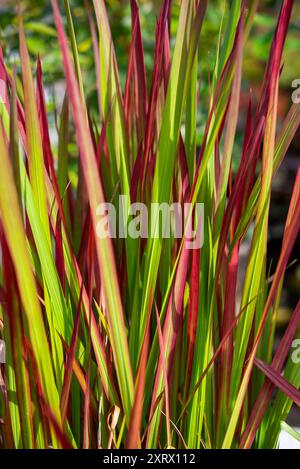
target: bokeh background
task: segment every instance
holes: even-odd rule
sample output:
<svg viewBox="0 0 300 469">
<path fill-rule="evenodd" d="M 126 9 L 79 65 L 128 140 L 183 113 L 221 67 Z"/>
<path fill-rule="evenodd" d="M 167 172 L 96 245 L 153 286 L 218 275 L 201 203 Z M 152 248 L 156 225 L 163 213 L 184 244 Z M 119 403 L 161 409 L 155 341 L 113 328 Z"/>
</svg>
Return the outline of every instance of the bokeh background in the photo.
<svg viewBox="0 0 300 469">
<path fill-rule="evenodd" d="M 65 86 L 61 58 L 54 25 L 50 0 L 23 0 L 22 9 L 28 48 L 31 55 L 34 70 L 38 54 L 41 58 L 46 88 L 49 117 L 53 127 L 53 142 L 55 146 L 55 121 L 63 99 Z M 258 95 L 281 3 L 281 0 L 259 0 L 258 10 L 248 42 L 244 52 L 244 77 L 241 103 L 240 124 L 245 118 L 251 88 L 254 101 Z M 273 184 L 272 200 L 270 216 L 270 232 L 268 250 L 268 263 L 271 275 L 277 260 L 294 177 L 300 162 L 300 132 L 298 131 L 285 160 Z M 199 109 L 197 117 L 197 142 L 200 147 L 203 134 L 203 124 L 209 103 L 209 78 L 213 72 L 221 22 L 224 15 L 228 14 L 229 0 L 209 0 L 207 14 L 203 28 L 199 57 L 200 68 L 199 73 Z M 97 120 L 96 80 L 92 45 L 87 10 L 90 0 L 70 0 L 76 35 L 79 47 L 79 54 L 84 80 L 85 94 L 92 113 Z M 300 79 L 300 0 L 295 0 L 293 12 L 283 58 L 283 67 L 280 84 L 279 117 L 279 125 L 291 105 L 292 85 L 293 80 Z M 117 57 L 122 87 L 124 88 L 131 36 L 130 0 L 106 0 Z M 15 62 L 20 72 L 18 48 L 18 24 L 16 12 L 16 1 L 0 0 L 0 43 L 7 66 L 12 68 Z M 287 272 L 277 326 L 278 337 L 288 321 L 292 310 L 300 297 L 300 264 L 298 260 L 300 253 L 300 241 L 299 238 L 291 257 L 292 264 Z M 139 0 L 140 14 L 146 65 L 149 85 L 151 78 L 154 55 L 155 28 L 161 5 L 161 0 Z M 171 34 L 174 42 L 180 6 L 180 0 L 173 0 L 171 27 Z M 239 163 L 242 134 L 235 144 L 233 171 Z M 75 143 L 70 143 L 69 148 L 70 155 L 74 157 L 74 169 L 73 180 L 76 181 L 77 166 L 76 161 L 77 153 Z M 300 426 L 300 417 L 294 409 L 289 419 L 292 425 Z M 243 261 L 247 262 L 247 244 Z"/>
</svg>

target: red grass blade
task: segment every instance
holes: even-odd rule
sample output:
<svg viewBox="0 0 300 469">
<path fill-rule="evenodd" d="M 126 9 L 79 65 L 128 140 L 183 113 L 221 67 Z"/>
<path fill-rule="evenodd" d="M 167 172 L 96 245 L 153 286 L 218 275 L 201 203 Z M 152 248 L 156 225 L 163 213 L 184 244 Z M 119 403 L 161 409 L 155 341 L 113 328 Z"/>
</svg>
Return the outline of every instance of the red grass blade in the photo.
<svg viewBox="0 0 300 469">
<path fill-rule="evenodd" d="M 150 334 L 150 315 L 148 321 L 142 348 L 136 375 L 136 385 L 135 396 L 128 433 L 128 435 L 125 446 L 126 449 L 135 449 L 140 447 L 141 437 L 141 428 L 143 412 L 144 392 L 146 380 L 146 375 L 147 361 L 149 352 Z"/>
<path fill-rule="evenodd" d="M 300 391 L 295 387 L 284 379 L 280 373 L 270 365 L 266 364 L 259 359 L 255 359 L 254 362 L 257 367 L 263 372 L 270 381 L 290 398 L 295 403 L 300 407 Z"/>
</svg>

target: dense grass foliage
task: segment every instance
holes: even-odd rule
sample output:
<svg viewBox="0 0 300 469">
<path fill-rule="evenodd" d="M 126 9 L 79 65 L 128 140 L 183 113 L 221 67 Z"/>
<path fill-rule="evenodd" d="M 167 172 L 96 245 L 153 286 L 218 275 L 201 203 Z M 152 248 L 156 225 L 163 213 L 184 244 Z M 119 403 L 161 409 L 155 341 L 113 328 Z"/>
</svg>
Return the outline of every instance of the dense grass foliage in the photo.
<svg viewBox="0 0 300 469">
<path fill-rule="evenodd" d="M 55 130 L 49 125 L 40 59 L 33 74 L 20 11 L 19 15 L 19 46 L 21 74 L 6 67 L 2 52 L 0 56 L 1 101 L 0 106 L 0 232 L 1 252 L 0 275 L 0 333 L 6 347 L 6 361 L 1 365 L 0 424 L 0 446 L 16 448 L 171 448 L 275 448 L 282 421 L 286 419 L 293 402 L 300 404 L 300 371 L 291 358 L 291 341 L 299 337 L 300 302 L 295 310 L 274 355 L 273 341 L 284 276 L 300 226 L 300 171 L 297 172 L 278 263 L 271 278 L 266 259 L 272 181 L 300 124 L 300 104 L 293 104 L 282 125 L 277 125 L 279 86 L 283 50 L 293 5 L 291 0 L 282 1 L 258 101 L 248 92 L 248 114 L 242 122 L 241 93 L 243 82 L 243 54 L 259 2 L 253 1 L 248 9 L 242 0 L 234 1 L 221 26 L 214 73 L 210 78 L 209 107 L 200 146 L 196 145 L 198 111 L 206 108 L 199 83 L 201 28 L 206 20 L 207 0 L 182 0 L 174 48 L 170 31 L 171 0 L 163 0 L 156 28 L 153 75 L 149 78 L 146 74 L 138 4 L 131 0 L 132 32 L 125 88 L 121 89 L 116 56 L 104 0 L 85 1 L 92 39 L 98 100 L 96 116 L 87 105 L 71 8 L 68 0 L 51 2 L 66 80 L 66 92 Z M 125 224 L 130 224 L 129 203 L 191 203 L 186 222 L 188 231 L 197 228 L 196 203 L 204 203 L 202 225 L 204 240 L 203 247 L 189 250 L 187 230 L 181 239 L 159 237 L 114 239 L 97 237 L 98 205 L 104 201 L 116 203 L 120 194 L 127 196 L 123 212 Z M 75 135 L 77 146 L 76 176 L 69 157 L 69 145 Z M 244 276 L 238 269 L 245 241 L 250 247 Z M 232 171 L 233 152 L 238 144 L 238 170 Z M 242 292 L 236 284 L 241 276 Z"/>
</svg>

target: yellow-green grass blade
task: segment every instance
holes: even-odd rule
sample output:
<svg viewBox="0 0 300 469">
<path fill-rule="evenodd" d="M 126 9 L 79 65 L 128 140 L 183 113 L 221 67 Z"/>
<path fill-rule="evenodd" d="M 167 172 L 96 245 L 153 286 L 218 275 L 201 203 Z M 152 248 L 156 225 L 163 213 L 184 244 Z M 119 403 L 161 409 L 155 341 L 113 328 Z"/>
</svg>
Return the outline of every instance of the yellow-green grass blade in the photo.
<svg viewBox="0 0 300 469">
<path fill-rule="evenodd" d="M 16 381 L 16 387 L 20 417 L 21 428 L 22 428 L 21 434 L 24 448 L 34 448 L 34 432 L 32 422 L 32 411 L 29 378 L 24 357 L 24 349 L 22 328 L 21 309 L 17 301 L 13 302 L 9 316 L 9 324 L 10 338 Z M 17 114 L 16 95 L 15 80 L 14 78 L 11 98 L 10 117 L 10 156 L 12 161 L 14 176 L 17 192 L 19 196 L 19 208 L 22 208 L 21 189 L 19 159 L 19 150 L 18 146 L 19 142 L 18 133 Z M 10 276 L 8 272 L 8 283 Z M 4 256 L 1 257 L 4 261 Z M 16 72 L 13 74 L 16 76 Z M 12 288 L 14 283 L 12 282 Z"/>
<path fill-rule="evenodd" d="M 64 0 L 64 5 L 67 19 L 68 29 L 70 37 L 72 53 L 73 57 L 75 71 L 78 82 L 82 100 L 84 100 L 84 91 L 82 75 L 80 64 L 79 56 L 76 38 L 73 20 L 69 0 Z"/>
<path fill-rule="evenodd" d="M 65 340 L 69 341 L 72 329 L 72 317 L 66 303 L 57 270 L 54 261 L 51 250 L 47 242 L 45 231 L 38 213 L 35 207 L 33 193 L 28 179 L 23 161 L 20 161 L 21 184 L 26 210 L 36 247 L 41 269 L 41 273 L 44 284 L 45 303 L 48 323 L 50 330 L 53 358 L 58 388 L 60 390 L 62 385 L 63 377 L 62 375 L 63 371 L 63 348 L 58 334 L 61 334 Z"/>
<path fill-rule="evenodd" d="M 300 104 L 294 103 L 291 107 L 287 115 L 277 136 L 276 140 L 273 173 L 273 177 L 275 176 L 282 162 L 300 124 Z M 255 215 L 257 210 L 257 205 L 261 182 L 261 176 L 260 174 L 253 188 L 243 215 L 231 244 L 231 246 L 235 246 L 236 242 L 242 235 L 246 231 L 247 227 Z"/>
<path fill-rule="evenodd" d="M 48 244 L 50 245 L 50 234 L 44 177 L 44 171 L 43 150 L 35 97 L 34 86 L 30 62 L 29 54 L 27 49 L 25 36 L 21 18 L 19 18 L 19 31 L 20 51 L 22 70 L 22 79 L 24 95 L 24 104 L 26 132 L 28 147 L 28 156 L 30 180 L 32 187 L 36 205 L 42 222 L 47 239 Z"/>
<path fill-rule="evenodd" d="M 202 22 L 207 2 L 201 2 L 194 17 L 194 3 L 184 0 L 181 5 L 180 17 L 170 75 L 167 94 L 159 140 L 151 199 L 153 203 L 169 202 L 175 157 L 178 145 L 179 135 L 184 106 L 191 74 L 197 51 Z M 146 253 L 144 271 L 142 305 L 140 327 L 140 338 L 144 337 L 148 311 L 152 304 L 157 278 L 158 270 L 162 247 L 162 238 L 148 239 Z M 157 224 L 158 220 L 151 220 L 154 226 Z"/>
<path fill-rule="evenodd" d="M 96 237 L 96 248 L 99 267 L 107 317 L 110 332 L 109 336 L 112 348 L 117 376 L 119 383 L 123 407 L 128 425 L 133 401 L 134 389 L 124 316 L 112 243 L 111 238 L 100 238 L 96 236 L 97 218 L 97 209 L 100 203 L 104 202 L 103 189 L 99 178 L 93 145 L 85 117 L 84 110 L 77 81 L 69 52 L 66 38 L 57 2 L 53 0 L 52 4 L 66 73 L 68 90 L 72 107 L 74 120 L 86 186 L 88 193 L 94 232 Z"/>
<path fill-rule="evenodd" d="M 99 327 L 92 312 L 90 317 L 90 307 L 88 295 L 84 287 L 82 297 L 82 303 L 86 322 L 88 325 L 91 316 L 90 335 L 93 346 L 95 357 L 99 370 L 102 384 L 107 397 L 112 404 L 120 405 L 119 398 L 114 385 L 111 374 L 109 372 L 109 365 Z M 70 291 L 71 296 L 75 305 L 78 304 L 80 296 L 80 287 L 82 283 L 82 276 L 76 259 L 74 253 L 67 230 L 64 224 L 62 226 L 62 235 L 64 258 L 66 275 Z M 51 223 L 54 230 L 58 213 L 62 216 L 63 212 L 56 199 L 52 185 L 48 177 L 46 182 L 48 201 L 52 208 L 51 213 Z"/>
<path fill-rule="evenodd" d="M 130 195 L 129 154 L 129 147 L 125 124 L 124 108 L 120 86 L 114 49 L 106 8 L 103 0 L 94 0 L 94 7 L 97 21 L 99 36 L 99 41 L 101 84 L 101 99 L 103 115 L 106 126 L 106 134 L 109 148 L 111 168 L 114 174 L 114 181 L 116 185 L 119 177 L 121 182 L 122 194 Z"/>
<path fill-rule="evenodd" d="M 26 315 L 31 344 L 36 361 L 43 389 L 44 394 L 51 409 L 58 421 L 60 421 L 59 396 L 55 381 L 53 367 L 41 310 L 38 298 L 32 267 L 27 249 L 25 233 L 11 166 L 4 138 L 3 127 L 1 123 L 0 128 L 0 156 L 2 171 L 2 175 L 0 179 L 0 210 L 3 228 L 14 266 L 21 298 Z M 53 445 L 56 446 L 57 442 L 54 431 L 52 432 L 53 438 Z"/>
<path fill-rule="evenodd" d="M 101 82 L 99 87 L 101 91 L 101 106 L 105 127 L 105 131 L 109 154 L 109 166 L 113 183 L 113 191 L 120 181 L 121 193 L 126 196 L 125 203 L 122 212 L 124 227 L 128 222 L 128 213 L 130 202 L 130 176 L 129 165 L 130 157 L 128 136 L 126 131 L 124 107 L 115 53 L 106 8 L 103 0 L 98 0 L 93 2 L 96 16 L 99 36 L 100 71 Z M 138 244 L 133 238 L 127 237 L 125 241 L 126 248 L 126 252 L 130 254 L 126 256 L 127 274 L 129 285 L 134 285 L 136 281 L 137 263 L 137 254 Z M 134 297 L 133 289 L 129 288 L 129 294 L 132 302 Z M 110 198 L 114 194 L 108 194 Z"/>
<path fill-rule="evenodd" d="M 23 447 L 22 435 L 21 428 L 21 422 L 20 411 L 18 402 L 14 399 L 9 398 L 9 396 L 17 395 L 16 371 L 14 365 L 12 349 L 13 345 L 11 340 L 10 333 L 9 323 L 6 313 L 4 316 L 4 336 L 6 347 L 6 389 L 8 400 L 8 407 L 9 415 L 7 416 L 7 420 L 10 419 L 13 443 L 16 449 L 19 449 Z"/>
</svg>

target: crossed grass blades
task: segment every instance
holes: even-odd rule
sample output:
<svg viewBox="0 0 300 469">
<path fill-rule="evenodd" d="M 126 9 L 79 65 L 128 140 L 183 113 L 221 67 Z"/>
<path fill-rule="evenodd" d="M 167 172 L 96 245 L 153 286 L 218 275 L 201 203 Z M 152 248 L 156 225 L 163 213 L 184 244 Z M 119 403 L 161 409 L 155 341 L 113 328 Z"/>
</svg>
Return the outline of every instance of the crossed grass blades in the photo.
<svg viewBox="0 0 300 469">
<path fill-rule="evenodd" d="M 277 120 L 278 91 L 283 51 L 293 4 L 292 0 L 283 0 L 258 100 L 254 104 L 250 93 L 247 119 L 243 131 L 243 143 L 239 148 L 239 166 L 235 175 L 232 171 L 233 146 L 236 141 L 243 73 L 243 52 L 259 2 L 251 2 L 250 10 L 240 1 L 234 1 L 220 28 L 214 72 L 210 81 L 209 111 L 200 148 L 196 144 L 196 116 L 203 99 L 198 79 L 202 25 L 206 18 L 207 2 L 182 0 L 174 49 L 170 47 L 171 1 L 163 0 L 157 24 L 153 74 L 147 84 L 137 1 L 131 0 L 132 34 L 125 88 L 120 87 L 117 62 L 105 5 L 103 0 L 85 1 L 92 36 L 98 99 L 98 118 L 92 117 L 85 96 L 70 2 L 65 0 L 62 20 L 62 6 L 55 0 L 51 1 L 66 79 L 66 91 L 58 126 L 58 146 L 52 144 L 46 109 L 41 60 L 37 60 L 35 84 L 21 18 L 19 11 L 19 41 L 21 76 L 6 67 L 2 52 L 0 58 L 0 77 L 5 85 L 1 98 L 0 148 L 1 336 L 6 345 L 6 362 L 1 369 L 1 446 L 15 448 L 173 448 L 275 448 L 281 423 L 285 420 L 293 401 L 299 405 L 300 368 L 289 358 L 292 339 L 299 337 L 300 303 L 296 307 L 274 357 L 272 353 L 275 327 L 284 276 L 300 224 L 300 169 L 296 177 L 275 274 L 269 279 L 266 256 L 271 185 L 300 123 L 300 105 L 294 103 L 278 131 Z M 128 201 L 205 203 L 204 244 L 202 250 L 188 250 L 184 239 L 100 239 L 95 236 L 98 203 L 117 200 L 119 194 L 128 195 Z M 251 243 L 240 305 L 236 311 L 238 266 L 241 246 L 247 235 Z M 71 127 L 75 130 L 78 153 L 78 183 L 70 182 L 68 144 L 72 138 Z M 189 225 L 194 228 L 195 220 L 190 212 Z"/>
</svg>

